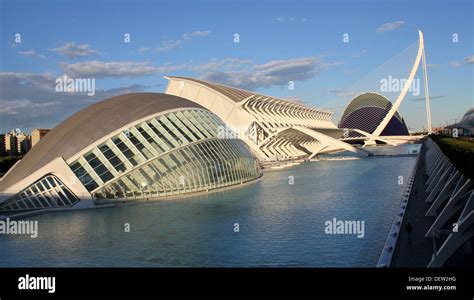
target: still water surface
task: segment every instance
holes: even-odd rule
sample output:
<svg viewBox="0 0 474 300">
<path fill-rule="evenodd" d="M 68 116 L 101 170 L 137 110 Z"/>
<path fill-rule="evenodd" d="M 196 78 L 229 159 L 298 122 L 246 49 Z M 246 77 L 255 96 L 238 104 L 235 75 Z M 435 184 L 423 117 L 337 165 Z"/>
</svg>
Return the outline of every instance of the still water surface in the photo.
<svg viewBox="0 0 474 300">
<path fill-rule="evenodd" d="M 222 192 L 179 200 L 167 201 L 92 210 L 51 213 L 33 217 L 39 221 L 39 236 L 35 239 L 25 236 L 0 236 L 0 266 L 48 267 L 54 266 L 103 267 L 133 266 L 138 267 L 201 266 L 249 267 L 255 266 L 318 267 L 371 267 L 376 265 L 388 231 L 405 187 L 398 185 L 398 175 L 406 178 L 415 161 L 415 157 L 375 157 L 356 160 L 308 162 L 288 169 L 266 172 L 261 180 L 251 185 Z M 325 235 L 325 222 L 334 218 L 341 220 L 354 220 L 365 221 L 365 238 L 358 238 L 354 235 Z M 124 232 L 124 223 L 130 223 L 130 233 Z M 239 224 L 240 233 L 233 232 L 235 223 Z M 295 184 L 289 185 L 289 176 L 293 176 Z"/>
</svg>

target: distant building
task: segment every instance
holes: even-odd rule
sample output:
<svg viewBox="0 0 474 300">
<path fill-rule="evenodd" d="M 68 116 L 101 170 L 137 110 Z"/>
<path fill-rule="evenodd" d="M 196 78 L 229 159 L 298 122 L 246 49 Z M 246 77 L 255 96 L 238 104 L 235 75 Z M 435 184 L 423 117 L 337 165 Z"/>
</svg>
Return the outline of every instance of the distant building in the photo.
<svg viewBox="0 0 474 300">
<path fill-rule="evenodd" d="M 19 155 L 23 155 L 27 153 L 30 149 L 30 136 L 26 134 L 22 133 L 21 133 L 16 136 L 16 154 Z"/>
<path fill-rule="evenodd" d="M 4 139 L 5 147 L 5 151 L 7 155 L 13 156 L 15 155 L 17 151 L 17 147 L 16 134 L 14 130 L 12 130 L 12 131 L 6 134 Z"/>
<path fill-rule="evenodd" d="M 4 139 L 5 151 L 5 155 L 14 156 L 23 155 L 27 153 L 30 149 L 30 136 L 24 133 L 17 130 L 13 130 L 5 135 Z"/>
<path fill-rule="evenodd" d="M 456 130 L 457 135 L 460 136 L 468 136 L 466 137 L 474 136 L 474 108 L 470 108 L 465 114 L 462 118 L 460 122 L 450 125 L 446 126 L 442 132 L 441 130 L 441 134 L 448 135 L 453 135 L 454 130 Z"/>
<path fill-rule="evenodd" d="M 31 133 L 31 148 L 35 146 L 50 130 L 51 129 L 33 129 Z"/>
<path fill-rule="evenodd" d="M 6 155 L 5 138 L 5 134 L 0 134 L 0 156 L 4 156 Z"/>
</svg>

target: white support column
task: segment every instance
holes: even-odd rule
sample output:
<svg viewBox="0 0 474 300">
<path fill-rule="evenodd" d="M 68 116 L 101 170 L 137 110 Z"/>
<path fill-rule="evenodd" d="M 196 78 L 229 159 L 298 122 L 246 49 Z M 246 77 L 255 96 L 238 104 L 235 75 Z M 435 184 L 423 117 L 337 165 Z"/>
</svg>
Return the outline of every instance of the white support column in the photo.
<svg viewBox="0 0 474 300">
<path fill-rule="evenodd" d="M 422 61 L 423 69 L 424 86 L 425 100 L 426 105 L 427 121 L 427 129 L 429 135 L 430 133 L 431 135 L 432 131 L 431 112 L 430 107 L 429 91 L 428 86 L 427 70 L 426 65 L 426 56 L 424 46 L 423 49 Z"/>
<path fill-rule="evenodd" d="M 459 188 L 458 187 L 454 190 L 450 199 L 446 205 L 436 219 L 424 237 L 432 237 L 436 230 L 440 230 L 452 216 L 465 206 L 469 196 L 465 194 L 467 193 L 472 186 L 472 182 L 468 179 L 469 180 L 459 182 L 463 184 L 458 184 Z"/>
<path fill-rule="evenodd" d="M 442 267 L 445 263 L 451 256 L 455 252 L 460 248 L 463 244 L 474 236 L 474 231 L 470 229 L 474 221 L 474 211 L 471 207 L 471 211 L 465 216 L 457 222 L 458 226 L 458 232 L 454 232 L 449 235 L 444 242 L 437 253 L 433 255 L 432 259 L 428 265 L 428 267 Z M 471 196 L 467 205 L 473 201 Z"/>
<path fill-rule="evenodd" d="M 426 183 L 428 186 L 426 190 L 426 192 L 431 192 L 436 184 L 438 182 L 439 182 L 440 177 L 446 169 L 447 168 L 451 165 L 448 159 L 446 158 L 442 164 L 435 170 L 433 170 L 433 175 L 430 175 L 430 176 Z"/>
<path fill-rule="evenodd" d="M 452 165 L 450 164 L 446 170 L 436 179 L 438 180 L 433 181 L 426 191 L 426 192 L 430 192 L 425 201 L 427 203 L 431 203 L 434 199 L 440 192 L 450 180 L 455 173 L 456 177 L 459 173 L 456 168 Z"/>
<path fill-rule="evenodd" d="M 426 199 L 427 204 L 428 203 L 433 202 L 431 206 L 426 214 L 426 216 L 436 216 L 438 208 L 442 206 L 450 197 L 451 196 L 450 191 L 453 186 L 458 184 L 459 183 L 458 179 L 461 175 L 457 169 L 454 169 L 453 173 L 444 185 L 440 192 L 439 193 L 436 197 L 436 198 L 430 196 L 438 194 L 437 193 L 437 189 L 434 189 L 432 193 L 429 195 L 430 199 Z"/>
</svg>

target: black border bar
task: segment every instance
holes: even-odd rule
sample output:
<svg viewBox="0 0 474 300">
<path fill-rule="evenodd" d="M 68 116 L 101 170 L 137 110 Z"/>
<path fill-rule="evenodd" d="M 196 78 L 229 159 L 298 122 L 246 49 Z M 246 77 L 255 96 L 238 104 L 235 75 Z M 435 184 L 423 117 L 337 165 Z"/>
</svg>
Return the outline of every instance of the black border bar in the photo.
<svg viewBox="0 0 474 300">
<path fill-rule="evenodd" d="M 213 295 L 224 298 L 235 296 L 243 297 L 254 296 L 286 296 L 292 299 L 296 296 L 308 297 L 312 298 L 322 296 L 353 297 L 357 296 L 384 299 L 394 298 L 429 299 L 474 299 L 474 278 L 472 269 L 440 269 L 336 268 L 323 268 L 319 269 L 307 268 L 205 268 L 44 268 L 2 268 L 0 272 L 0 300 L 38 298 L 51 299 L 105 297 L 125 297 L 140 298 L 144 295 L 203 296 Z M 27 275 L 37 277 L 55 277 L 55 293 L 49 293 L 45 290 L 18 290 L 19 278 Z M 406 285 L 445 285 L 456 286 L 456 290 L 442 291 L 430 290 L 408 291 Z M 421 283 L 409 281 L 409 278 L 424 278 L 430 280 Z M 447 278 L 455 278 L 455 281 L 443 282 Z"/>
</svg>

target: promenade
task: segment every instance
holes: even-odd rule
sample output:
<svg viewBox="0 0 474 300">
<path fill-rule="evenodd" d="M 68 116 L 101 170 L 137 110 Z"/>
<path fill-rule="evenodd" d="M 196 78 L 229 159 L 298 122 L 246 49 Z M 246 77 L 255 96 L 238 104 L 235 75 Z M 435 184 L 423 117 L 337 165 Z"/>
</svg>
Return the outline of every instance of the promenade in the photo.
<svg viewBox="0 0 474 300">
<path fill-rule="evenodd" d="M 433 140 L 426 139 L 422 148 L 416 170 L 412 187 L 400 232 L 390 267 L 439 267 L 444 266 L 457 267 L 470 266 L 474 264 L 474 258 L 470 244 L 465 242 L 474 236 L 473 222 L 474 212 L 472 211 L 474 195 L 472 182 L 457 169 Z M 409 243 L 408 234 L 405 229 L 408 223 L 412 226 L 411 243 Z M 456 224 L 456 230 L 451 228 L 451 224 Z M 436 236 L 436 246 L 433 237 L 424 236 Z M 434 248 L 437 252 L 434 257 Z"/>
<path fill-rule="evenodd" d="M 425 238 L 424 236 L 435 219 L 433 217 L 424 217 L 430 205 L 425 202 L 427 196 L 425 183 L 425 179 L 423 176 L 425 165 L 424 157 L 422 156 L 418 164 L 411 194 L 408 203 L 405 217 L 401 228 L 398 243 L 392 261 L 391 267 L 426 267 L 430 261 L 433 250 L 433 244 L 432 239 Z M 413 243 L 409 244 L 407 233 L 404 228 L 409 221 L 413 228 L 411 239 Z M 426 149 L 422 149 L 421 155 L 425 154 Z"/>
</svg>

